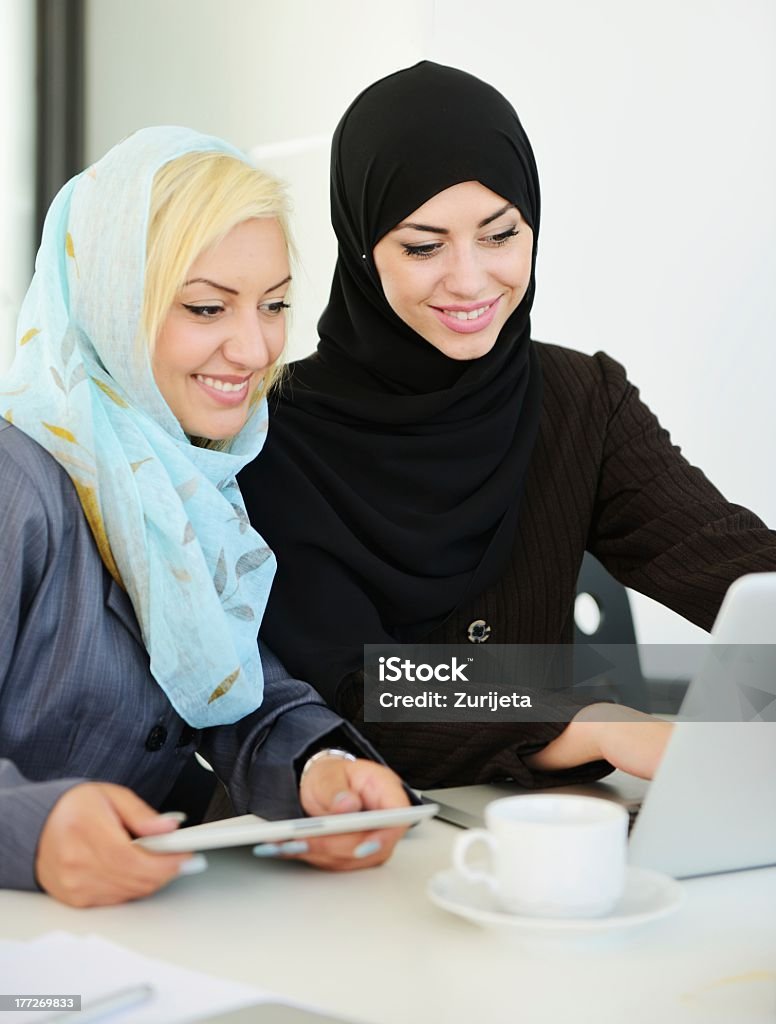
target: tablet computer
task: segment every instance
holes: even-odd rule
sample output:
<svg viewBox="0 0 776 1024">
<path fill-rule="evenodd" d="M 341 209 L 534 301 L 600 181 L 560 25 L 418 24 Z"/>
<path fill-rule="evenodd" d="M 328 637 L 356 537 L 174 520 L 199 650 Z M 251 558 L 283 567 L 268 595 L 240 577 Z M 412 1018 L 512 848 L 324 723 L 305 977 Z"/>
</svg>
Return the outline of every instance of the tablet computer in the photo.
<svg viewBox="0 0 776 1024">
<path fill-rule="evenodd" d="M 134 841 L 146 849 L 158 852 L 191 852 L 243 845 L 276 842 L 345 833 L 413 825 L 436 814 L 439 808 L 435 803 L 415 806 L 271 821 L 250 814 L 180 829 L 165 834 L 138 838 Z"/>
</svg>

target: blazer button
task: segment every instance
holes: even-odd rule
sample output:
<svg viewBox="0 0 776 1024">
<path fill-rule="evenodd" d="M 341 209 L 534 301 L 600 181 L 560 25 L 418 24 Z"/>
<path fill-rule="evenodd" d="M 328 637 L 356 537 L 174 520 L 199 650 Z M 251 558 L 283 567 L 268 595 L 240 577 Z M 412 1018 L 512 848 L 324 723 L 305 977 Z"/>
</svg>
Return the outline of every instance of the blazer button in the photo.
<svg viewBox="0 0 776 1024">
<path fill-rule="evenodd" d="M 163 747 L 167 739 L 167 730 L 164 726 L 158 725 L 150 730 L 145 742 L 145 747 L 149 752 L 153 752 L 157 751 Z"/>
<path fill-rule="evenodd" d="M 491 633 L 491 627 L 483 620 L 476 620 L 469 625 L 467 633 L 470 643 L 483 643 L 487 641 Z"/>
</svg>

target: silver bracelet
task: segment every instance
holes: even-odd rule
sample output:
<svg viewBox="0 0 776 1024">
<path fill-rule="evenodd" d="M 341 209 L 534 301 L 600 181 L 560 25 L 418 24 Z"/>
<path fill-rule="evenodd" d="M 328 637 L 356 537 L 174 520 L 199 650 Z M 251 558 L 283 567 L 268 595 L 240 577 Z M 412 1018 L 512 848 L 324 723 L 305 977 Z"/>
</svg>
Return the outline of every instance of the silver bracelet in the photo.
<svg viewBox="0 0 776 1024">
<path fill-rule="evenodd" d="M 323 758 L 333 758 L 354 762 L 358 759 L 351 753 L 339 748 L 326 748 L 317 752 L 307 759 L 302 769 L 300 776 L 300 783 L 314 763 Z"/>
</svg>

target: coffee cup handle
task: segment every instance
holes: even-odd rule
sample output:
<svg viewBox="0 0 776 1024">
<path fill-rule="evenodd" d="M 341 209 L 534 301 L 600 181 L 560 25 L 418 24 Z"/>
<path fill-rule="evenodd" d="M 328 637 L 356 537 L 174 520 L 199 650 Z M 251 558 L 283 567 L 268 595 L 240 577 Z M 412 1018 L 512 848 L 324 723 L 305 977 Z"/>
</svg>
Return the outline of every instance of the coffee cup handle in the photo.
<svg viewBox="0 0 776 1024">
<path fill-rule="evenodd" d="M 467 862 L 467 855 L 471 846 L 477 843 L 484 843 L 488 848 L 492 856 L 496 849 L 496 841 L 492 834 L 483 829 L 471 829 L 456 839 L 453 851 L 453 863 L 457 872 L 470 882 L 485 882 L 494 892 L 498 886 L 495 877 L 489 872 L 471 867 Z"/>
</svg>

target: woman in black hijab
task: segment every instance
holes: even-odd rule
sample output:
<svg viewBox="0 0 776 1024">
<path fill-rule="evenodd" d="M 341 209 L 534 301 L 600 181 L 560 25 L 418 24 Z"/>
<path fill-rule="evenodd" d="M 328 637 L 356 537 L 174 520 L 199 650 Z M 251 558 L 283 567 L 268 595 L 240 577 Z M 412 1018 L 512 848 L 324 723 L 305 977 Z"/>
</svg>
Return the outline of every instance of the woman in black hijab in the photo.
<svg viewBox="0 0 776 1024">
<path fill-rule="evenodd" d="M 571 643 L 575 580 L 587 547 L 617 576 L 708 628 L 729 583 L 741 573 L 776 567 L 776 538 L 755 516 L 727 503 L 699 472 L 683 460 L 617 364 L 602 354 L 592 357 L 531 341 L 530 322 L 540 211 L 538 176 L 529 142 L 511 104 L 491 86 L 461 71 L 425 62 L 376 82 L 357 97 L 343 117 L 333 138 L 331 174 L 332 223 L 340 246 L 330 299 L 320 321 L 317 353 L 292 365 L 280 392 L 268 442 L 260 459 L 241 473 L 240 483 L 252 521 L 277 552 L 279 567 L 261 632 L 293 673 L 313 683 L 328 700 L 360 724 L 392 766 L 417 786 L 462 784 L 508 775 L 530 785 L 536 767 L 549 771 L 581 765 L 580 778 L 602 774 L 601 758 L 649 775 L 668 736 L 663 726 L 647 718 L 635 731 L 596 723 L 468 725 L 360 723 L 362 645 L 403 642 Z M 710 521 L 722 527 L 713 539 L 705 528 Z"/>
</svg>

